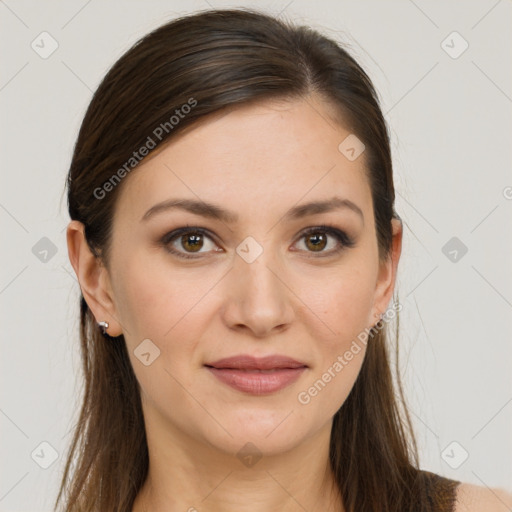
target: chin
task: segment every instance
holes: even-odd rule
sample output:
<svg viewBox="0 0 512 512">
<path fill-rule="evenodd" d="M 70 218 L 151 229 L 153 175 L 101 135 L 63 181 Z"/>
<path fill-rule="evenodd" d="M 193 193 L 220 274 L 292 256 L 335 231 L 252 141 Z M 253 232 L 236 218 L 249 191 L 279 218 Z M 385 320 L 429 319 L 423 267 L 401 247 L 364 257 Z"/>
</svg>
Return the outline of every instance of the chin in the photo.
<svg viewBox="0 0 512 512">
<path fill-rule="evenodd" d="M 223 451 L 236 454 L 245 447 L 245 451 L 252 450 L 267 456 L 277 455 L 292 449 L 303 442 L 309 433 L 308 425 L 302 421 L 299 426 L 291 408 L 285 412 L 283 408 L 266 414 L 261 411 L 249 413 L 246 409 L 242 415 L 222 415 L 222 425 L 224 429 L 220 427 L 212 431 L 205 432 L 208 443 Z M 250 446 L 245 446 L 250 442 Z"/>
</svg>

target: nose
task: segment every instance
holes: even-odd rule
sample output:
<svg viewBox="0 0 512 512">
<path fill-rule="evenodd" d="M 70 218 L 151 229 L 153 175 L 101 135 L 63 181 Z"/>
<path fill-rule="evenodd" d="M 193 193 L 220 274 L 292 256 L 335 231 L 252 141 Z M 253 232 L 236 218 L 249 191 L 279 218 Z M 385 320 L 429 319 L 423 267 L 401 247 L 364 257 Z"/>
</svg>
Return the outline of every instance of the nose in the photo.
<svg viewBox="0 0 512 512">
<path fill-rule="evenodd" d="M 232 270 L 229 273 L 223 311 L 223 320 L 230 329 L 248 332 L 254 337 L 263 338 L 286 329 L 291 323 L 294 317 L 294 310 L 293 306 L 294 296 L 291 284 L 286 282 L 289 277 L 275 258 L 268 257 L 267 250 L 263 252 L 256 260 L 249 263 L 236 254 Z"/>
</svg>

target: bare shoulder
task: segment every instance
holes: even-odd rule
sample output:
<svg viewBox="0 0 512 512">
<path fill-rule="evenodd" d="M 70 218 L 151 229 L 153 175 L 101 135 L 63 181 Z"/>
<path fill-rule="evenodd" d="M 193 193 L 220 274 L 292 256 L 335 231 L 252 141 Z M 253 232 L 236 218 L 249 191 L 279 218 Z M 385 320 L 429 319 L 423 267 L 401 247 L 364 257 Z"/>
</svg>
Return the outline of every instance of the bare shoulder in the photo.
<svg viewBox="0 0 512 512">
<path fill-rule="evenodd" d="M 461 483 L 457 486 L 456 493 L 456 502 L 454 512 L 512 512 L 512 493 L 502 488 L 489 488 L 482 486 L 466 483 Z"/>
</svg>

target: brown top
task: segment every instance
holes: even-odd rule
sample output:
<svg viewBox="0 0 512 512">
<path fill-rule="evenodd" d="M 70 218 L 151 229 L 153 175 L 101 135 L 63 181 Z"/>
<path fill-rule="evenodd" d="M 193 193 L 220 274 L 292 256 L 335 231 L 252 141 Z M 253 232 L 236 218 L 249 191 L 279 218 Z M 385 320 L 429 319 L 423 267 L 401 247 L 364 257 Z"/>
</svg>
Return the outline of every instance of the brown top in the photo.
<svg viewBox="0 0 512 512">
<path fill-rule="evenodd" d="M 462 482 L 444 477 L 428 471 L 421 471 L 421 472 L 425 478 L 427 498 L 432 512 L 454 512 L 456 499 L 456 488 Z"/>
</svg>

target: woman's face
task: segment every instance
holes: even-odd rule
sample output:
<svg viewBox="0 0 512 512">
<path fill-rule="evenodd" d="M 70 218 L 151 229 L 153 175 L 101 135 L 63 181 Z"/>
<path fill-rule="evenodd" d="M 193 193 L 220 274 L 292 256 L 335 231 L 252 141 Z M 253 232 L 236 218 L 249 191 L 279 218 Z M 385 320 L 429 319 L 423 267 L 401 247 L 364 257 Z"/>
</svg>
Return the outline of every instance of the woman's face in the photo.
<svg viewBox="0 0 512 512">
<path fill-rule="evenodd" d="M 350 133 L 332 122 L 324 104 L 314 97 L 287 103 L 268 102 L 242 107 L 216 116 L 174 140 L 141 164 L 126 178 L 116 206 L 108 280 L 112 301 L 109 334 L 124 333 L 133 368 L 140 385 L 146 424 L 233 454 L 250 442 L 263 454 L 284 452 L 323 432 L 329 432 L 332 418 L 348 396 L 363 362 L 366 346 L 358 340 L 390 303 L 399 250 L 394 262 L 379 263 L 371 193 L 364 170 L 365 156 L 338 148 Z M 236 355 L 260 357 L 282 355 L 300 362 L 304 368 L 268 372 L 240 370 L 213 371 L 205 365 Z M 191 209 L 154 207 L 175 200 L 200 203 Z M 331 203 L 333 207 L 304 207 L 312 203 Z M 308 228 L 319 228 L 307 235 Z"/>
</svg>

